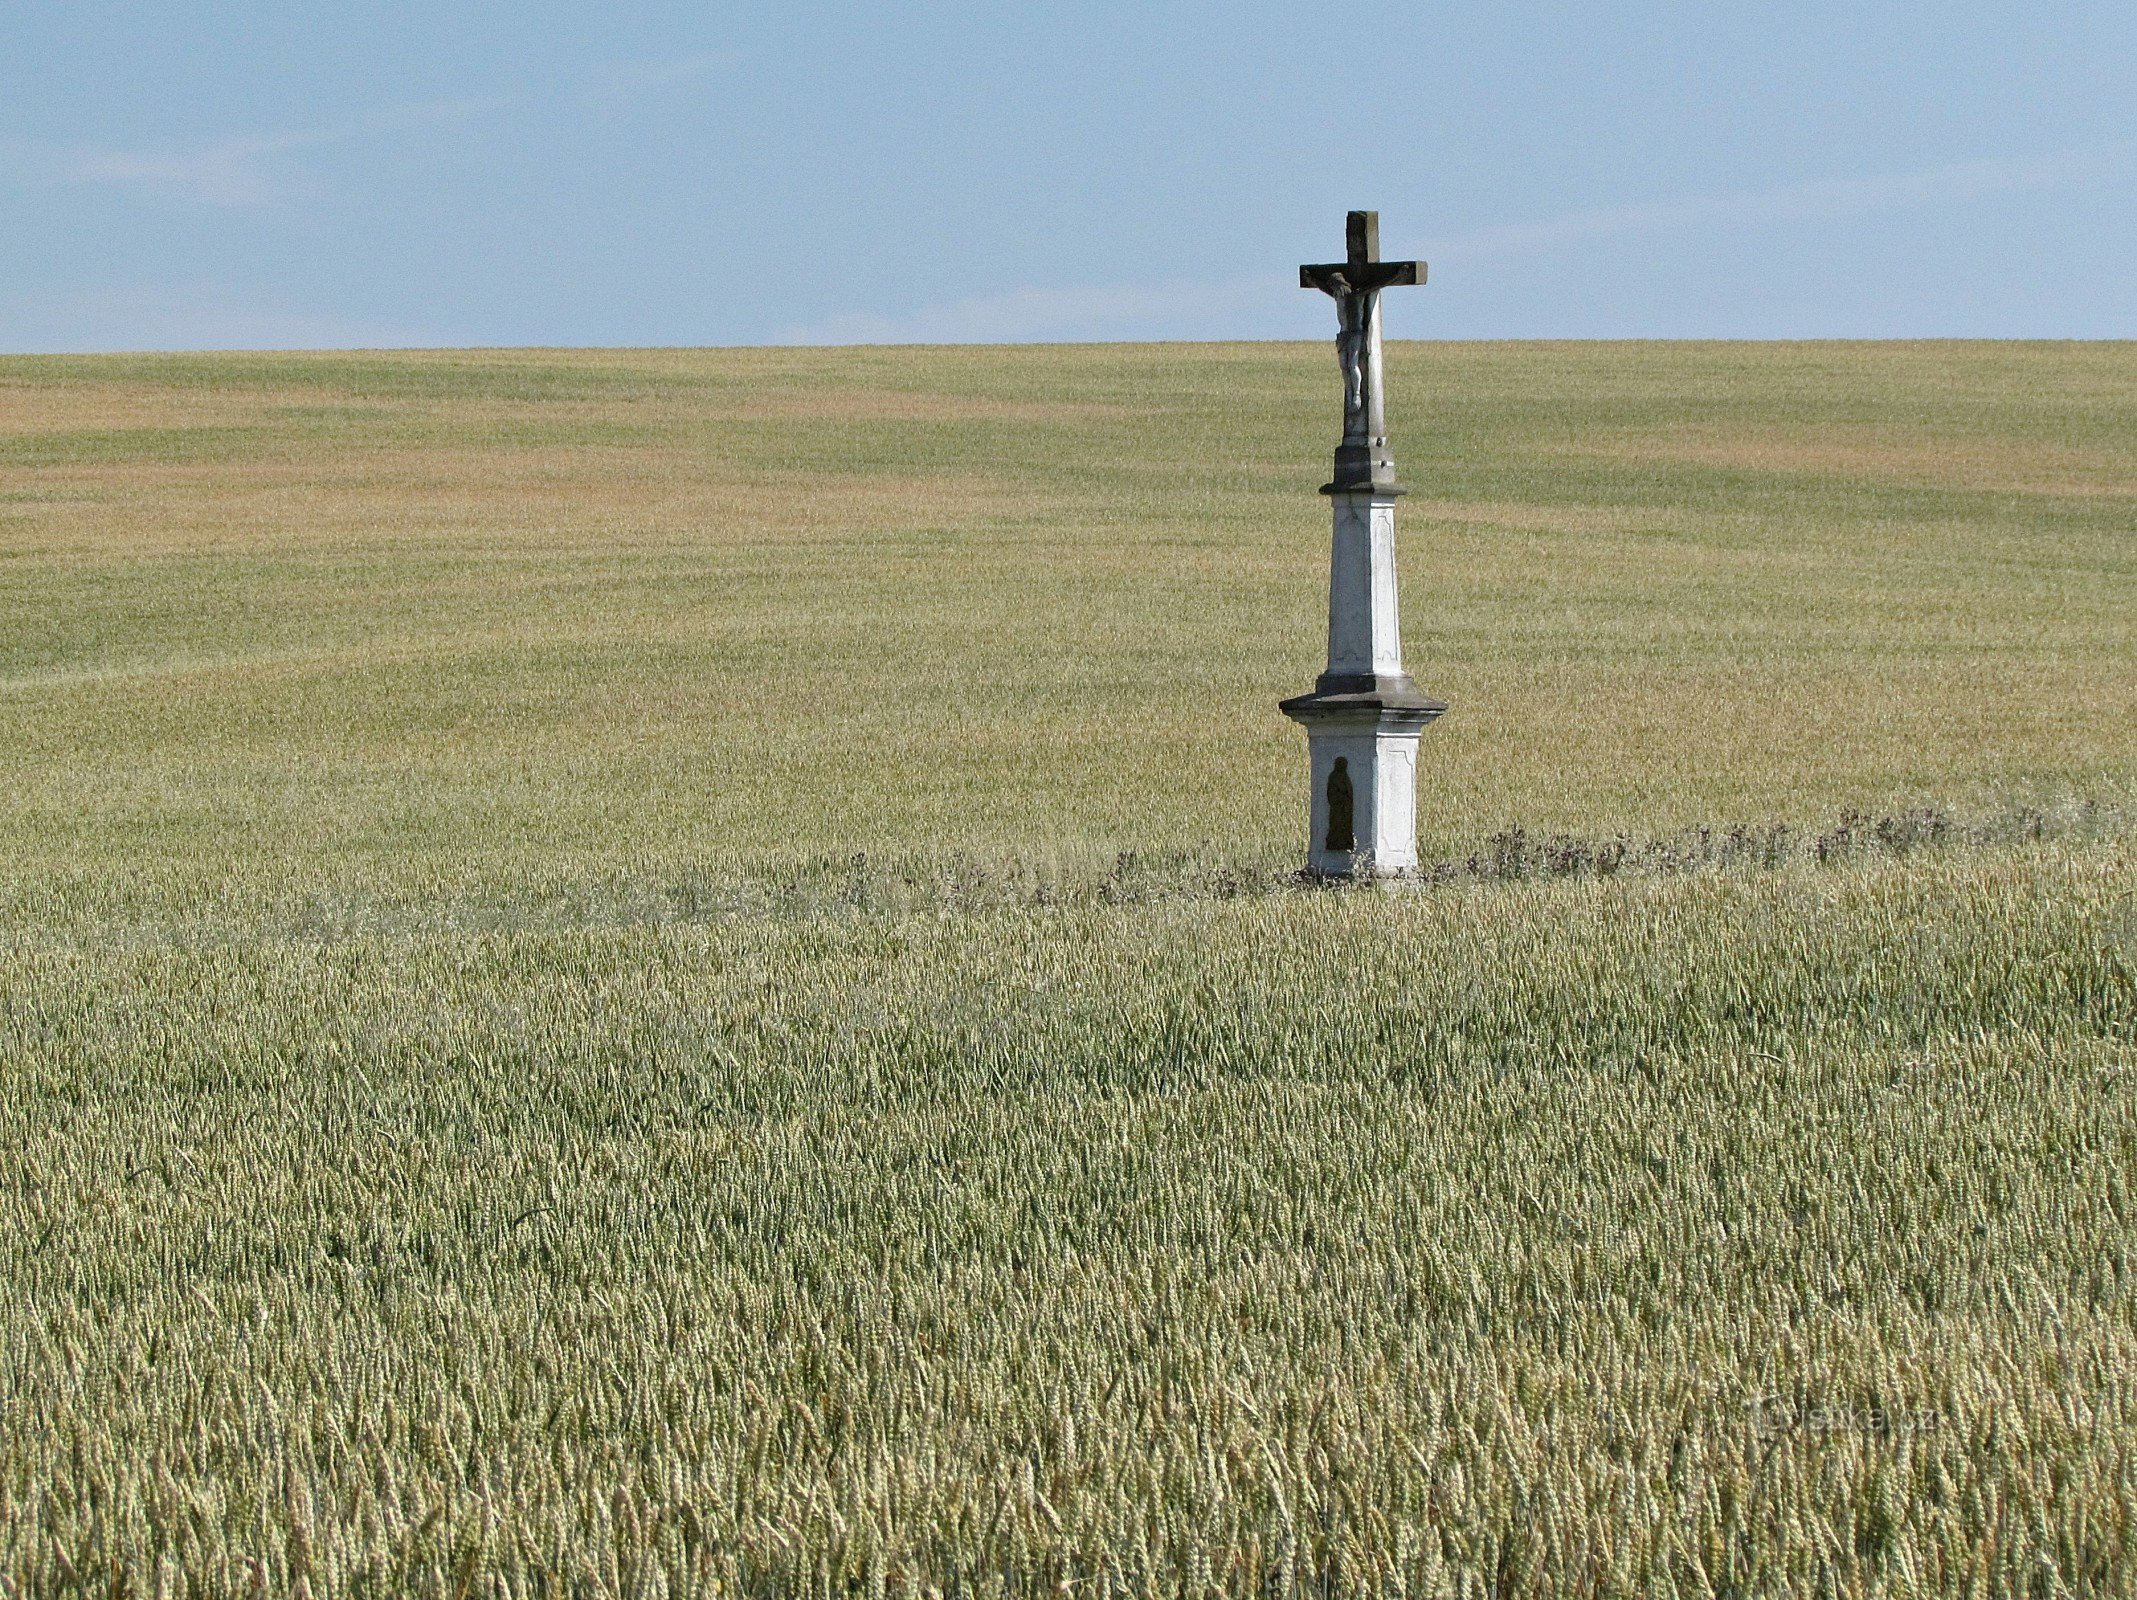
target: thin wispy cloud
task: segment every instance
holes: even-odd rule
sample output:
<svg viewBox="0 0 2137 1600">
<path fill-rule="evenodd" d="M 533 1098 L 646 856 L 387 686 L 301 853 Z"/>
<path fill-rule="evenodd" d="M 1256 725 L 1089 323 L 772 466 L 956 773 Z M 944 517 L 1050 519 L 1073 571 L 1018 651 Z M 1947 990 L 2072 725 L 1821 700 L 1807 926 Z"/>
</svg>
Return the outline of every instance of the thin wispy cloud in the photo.
<svg viewBox="0 0 2137 1600">
<path fill-rule="evenodd" d="M 1984 159 L 1851 179 L 1826 180 L 1572 212 L 1552 217 L 1449 234 L 1390 254 L 1414 254 L 1443 265 L 1505 256 L 1541 256 L 1590 240 L 1702 228 L 1715 230 L 1893 214 L 2025 191 L 2077 186 L 2137 174 L 2137 142 L 2115 142 L 2024 158 Z M 926 306 L 901 315 L 848 314 L 780 330 L 780 342 L 807 344 L 1015 342 L 1065 338 L 1106 339 L 1175 336 L 1184 325 L 1206 325 L 1212 311 L 1270 309 L 1295 291 L 1296 277 L 1277 272 L 1216 282 L 1017 289 Z"/>
<path fill-rule="evenodd" d="M 1684 196 L 1660 201 L 1568 213 L 1538 221 L 1468 231 L 1427 241 L 1419 252 L 1433 259 L 1454 261 L 1508 254 L 1539 254 L 1591 239 L 1709 225 L 1750 226 L 1895 213 L 2022 191 L 2073 186 L 2131 173 L 2137 166 L 2137 142 L 2115 142 L 2029 158 L 1977 160 L 1854 179 L 1824 180 L 1730 193 Z"/>
<path fill-rule="evenodd" d="M 238 208 L 266 205 L 290 191 L 289 165 L 276 159 L 299 151 L 476 121 L 488 115 L 543 98 L 528 90 L 497 94 L 386 105 L 324 125 L 215 139 L 122 148 L 26 141 L 0 145 L 0 174 L 20 182 L 125 186 L 202 205 Z M 699 52 L 673 57 L 616 63 L 590 68 L 562 91 L 562 99 L 601 101 L 676 86 L 724 70 L 740 59 L 734 52 Z"/>
<path fill-rule="evenodd" d="M 281 188 L 269 158 L 295 151 L 467 121 L 508 102 L 505 96 L 388 105 L 333 124 L 197 143 L 117 149 L 91 147 L 15 147 L 13 167 L 52 182 L 144 186 L 202 204 L 237 207 L 260 205 L 274 198 Z"/>
<path fill-rule="evenodd" d="M 275 297 L 212 282 L 191 282 L 56 294 L 0 297 L 0 328 L 6 329 L 6 349 L 23 352 L 113 350 L 154 351 L 224 349 L 366 349 L 431 347 L 440 343 L 434 332 L 417 327 L 370 322 L 320 313 Z"/>
<path fill-rule="evenodd" d="M 738 64 L 743 57 L 737 51 L 704 51 L 669 57 L 616 63 L 590 71 L 585 81 L 586 88 L 595 94 L 659 88 L 688 82 L 722 72 Z"/>
<path fill-rule="evenodd" d="M 1281 280 L 1268 276 L 1219 284 L 1118 285 L 1059 288 L 1025 287 L 994 295 L 969 297 L 896 316 L 854 313 L 787 328 L 778 335 L 781 343 L 821 344 L 1012 342 L 1078 336 L 1081 329 L 1111 329 L 1110 337 L 1128 337 L 1178 319 L 1187 308 L 1205 312 L 1248 303 L 1279 287 Z"/>
</svg>

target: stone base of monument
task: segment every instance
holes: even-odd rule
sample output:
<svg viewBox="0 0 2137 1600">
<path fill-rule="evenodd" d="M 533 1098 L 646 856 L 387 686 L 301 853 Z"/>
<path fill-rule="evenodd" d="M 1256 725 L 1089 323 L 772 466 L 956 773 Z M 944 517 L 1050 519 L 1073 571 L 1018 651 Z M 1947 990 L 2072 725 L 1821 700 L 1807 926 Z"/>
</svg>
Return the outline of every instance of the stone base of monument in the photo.
<svg viewBox="0 0 2137 1600">
<path fill-rule="evenodd" d="M 1315 693 L 1283 702 L 1282 711 L 1305 727 L 1309 739 L 1310 827 L 1307 871 L 1314 876 L 1333 878 L 1389 878 L 1416 868 L 1416 790 L 1419 741 L 1422 729 L 1445 709 L 1443 704 L 1422 694 L 1406 678 L 1364 691 Z"/>
</svg>

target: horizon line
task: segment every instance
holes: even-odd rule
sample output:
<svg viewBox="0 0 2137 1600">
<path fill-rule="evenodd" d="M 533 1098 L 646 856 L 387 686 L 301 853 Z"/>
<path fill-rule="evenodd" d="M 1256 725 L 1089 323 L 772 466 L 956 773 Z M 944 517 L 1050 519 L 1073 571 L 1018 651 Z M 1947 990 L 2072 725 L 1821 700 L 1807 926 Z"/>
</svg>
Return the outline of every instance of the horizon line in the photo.
<svg viewBox="0 0 2137 1600">
<path fill-rule="evenodd" d="M 1238 336 L 1221 338 L 897 341 L 860 341 L 844 344 L 775 341 L 701 344 L 547 343 L 134 347 L 90 349 L 0 350 L 0 360 L 131 358 L 163 356 L 429 355 L 538 352 L 623 353 L 783 351 L 821 353 L 868 350 L 1039 350 L 1069 348 L 1206 347 L 1248 345 L 1320 347 L 1334 342 L 1332 338 Z M 1984 334 L 1814 335 L 1504 335 L 1386 338 L 1387 345 L 1626 345 L 1633 344 L 1722 345 L 2019 344 L 2137 344 L 2137 333 L 2124 335 Z"/>
</svg>

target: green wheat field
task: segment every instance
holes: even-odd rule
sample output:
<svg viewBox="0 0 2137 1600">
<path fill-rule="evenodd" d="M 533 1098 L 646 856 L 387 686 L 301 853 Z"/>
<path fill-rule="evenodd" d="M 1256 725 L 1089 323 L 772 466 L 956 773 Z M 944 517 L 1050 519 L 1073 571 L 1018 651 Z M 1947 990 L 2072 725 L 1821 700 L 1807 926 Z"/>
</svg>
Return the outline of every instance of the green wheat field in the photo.
<svg viewBox="0 0 2137 1600">
<path fill-rule="evenodd" d="M 2137 1591 L 2137 346 L 2125 344 L 1401 344 L 1389 348 L 1408 667 L 1454 709 L 1424 739 L 1420 882 L 1390 890 L 1303 885 L 1304 739 L 1275 709 L 1320 668 L 1336 366 L 1321 345 L 0 358 L 0 1592 L 31 1595 L 2108 1596 Z"/>
</svg>

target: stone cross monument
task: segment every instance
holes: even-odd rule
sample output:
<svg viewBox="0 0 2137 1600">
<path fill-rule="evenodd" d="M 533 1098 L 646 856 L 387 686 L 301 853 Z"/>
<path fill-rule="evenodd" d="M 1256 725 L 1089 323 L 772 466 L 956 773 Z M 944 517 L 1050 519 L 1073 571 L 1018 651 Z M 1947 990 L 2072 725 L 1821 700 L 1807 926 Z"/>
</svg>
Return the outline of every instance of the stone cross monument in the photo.
<svg viewBox="0 0 2137 1600">
<path fill-rule="evenodd" d="M 1312 693 L 1282 701 L 1281 710 L 1308 730 L 1310 786 L 1309 870 L 1326 876 L 1391 876 L 1416 868 L 1416 757 L 1422 729 L 1447 707 L 1421 691 L 1402 669 L 1394 555 L 1395 499 L 1401 495 L 1386 435 L 1380 300 L 1382 288 L 1424 282 L 1425 264 L 1379 260 L 1377 212 L 1348 213 L 1346 262 L 1300 267 L 1300 283 L 1335 298 L 1339 323 L 1337 347 L 1344 383 L 1344 433 L 1335 453 L 1333 480 L 1322 487 L 1334 508 L 1327 665 Z"/>
</svg>

